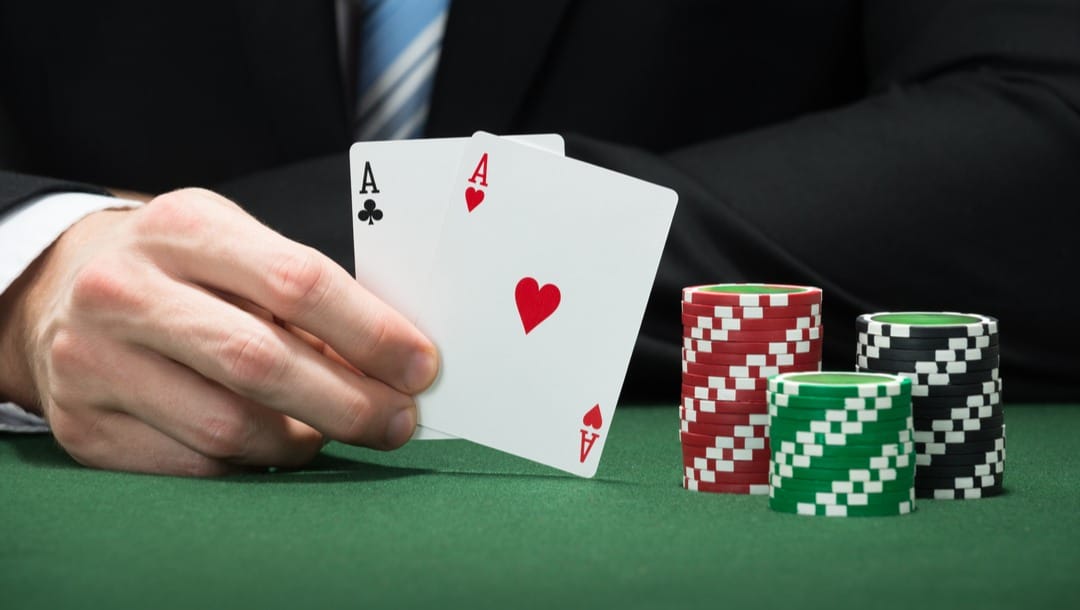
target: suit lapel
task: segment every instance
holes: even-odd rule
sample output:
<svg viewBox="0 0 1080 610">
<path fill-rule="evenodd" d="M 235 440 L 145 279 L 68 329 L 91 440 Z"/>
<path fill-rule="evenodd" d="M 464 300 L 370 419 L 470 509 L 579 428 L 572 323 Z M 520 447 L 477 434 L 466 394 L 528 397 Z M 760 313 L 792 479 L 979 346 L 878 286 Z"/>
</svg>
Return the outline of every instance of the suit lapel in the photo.
<svg viewBox="0 0 1080 610">
<path fill-rule="evenodd" d="M 465 136 L 478 129 L 504 134 L 510 128 L 542 63 L 552 39 L 570 0 L 547 0 L 532 2 L 511 2 L 503 0 L 452 0 L 427 125 L 427 136 Z"/>
</svg>

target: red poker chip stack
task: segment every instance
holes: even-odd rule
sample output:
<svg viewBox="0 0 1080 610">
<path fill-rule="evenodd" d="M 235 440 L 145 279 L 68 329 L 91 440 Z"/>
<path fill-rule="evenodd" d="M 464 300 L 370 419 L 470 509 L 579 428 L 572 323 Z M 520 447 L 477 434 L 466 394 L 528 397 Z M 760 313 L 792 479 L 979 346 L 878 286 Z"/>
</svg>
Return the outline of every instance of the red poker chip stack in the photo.
<svg viewBox="0 0 1080 610">
<path fill-rule="evenodd" d="M 822 335 L 820 320 L 822 291 L 813 287 L 772 284 L 719 284 L 684 288 L 682 296 L 683 347 L 682 354 L 682 389 L 680 411 L 680 438 L 683 456 L 683 486 L 692 491 L 767 495 L 769 491 L 769 463 L 767 378 L 778 373 L 820 370 Z"/>
</svg>

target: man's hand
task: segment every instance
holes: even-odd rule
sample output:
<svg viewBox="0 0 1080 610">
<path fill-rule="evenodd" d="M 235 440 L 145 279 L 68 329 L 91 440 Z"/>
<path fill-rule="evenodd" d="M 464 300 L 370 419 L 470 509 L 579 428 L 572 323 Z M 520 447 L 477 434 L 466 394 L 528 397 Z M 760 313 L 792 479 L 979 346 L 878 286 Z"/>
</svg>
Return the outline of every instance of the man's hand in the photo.
<svg viewBox="0 0 1080 610">
<path fill-rule="evenodd" d="M 192 475 L 214 475 L 245 466 L 298 466 L 317 454 L 326 438 L 383 449 L 397 448 L 408 440 L 417 422 L 413 396 L 433 382 L 438 364 L 434 346 L 408 322 L 364 289 L 331 260 L 266 228 L 225 198 L 205 190 L 187 189 L 161 195 L 139 210 L 97 212 L 74 225 L 0 300 L 0 394 L 30 407 L 40 406 L 60 444 L 80 463 L 101 468 Z"/>
</svg>

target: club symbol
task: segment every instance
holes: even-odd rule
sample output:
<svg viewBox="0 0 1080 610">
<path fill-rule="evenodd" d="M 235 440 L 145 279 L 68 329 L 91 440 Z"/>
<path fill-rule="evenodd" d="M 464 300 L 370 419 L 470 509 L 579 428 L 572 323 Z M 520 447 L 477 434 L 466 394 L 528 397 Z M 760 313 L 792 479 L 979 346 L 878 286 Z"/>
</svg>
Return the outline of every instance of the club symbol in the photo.
<svg viewBox="0 0 1080 610">
<path fill-rule="evenodd" d="M 383 218 L 383 212 L 376 207 L 376 202 L 372 199 L 366 199 L 363 204 L 364 209 L 358 212 L 358 219 L 362 222 L 367 222 L 367 224 L 372 225 Z"/>
</svg>

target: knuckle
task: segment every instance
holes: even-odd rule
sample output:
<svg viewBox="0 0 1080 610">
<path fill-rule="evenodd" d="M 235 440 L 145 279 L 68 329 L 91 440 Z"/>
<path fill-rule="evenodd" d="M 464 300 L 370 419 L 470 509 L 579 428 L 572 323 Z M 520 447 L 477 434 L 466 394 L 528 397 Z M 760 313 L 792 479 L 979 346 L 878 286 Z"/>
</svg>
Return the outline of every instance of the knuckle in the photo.
<svg viewBox="0 0 1080 610">
<path fill-rule="evenodd" d="M 385 313 L 374 312 L 365 317 L 363 330 L 360 335 L 359 349 L 369 358 L 374 358 L 381 352 L 389 339 L 392 322 Z"/>
<path fill-rule="evenodd" d="M 161 194 L 139 210 L 139 228 L 144 235 L 196 236 L 205 234 L 209 229 L 212 222 L 207 210 L 206 198 L 199 193 L 200 189 L 182 189 Z"/>
<path fill-rule="evenodd" d="M 58 404 L 54 404 L 50 410 L 49 419 L 50 429 L 54 437 L 59 444 L 66 449 L 70 446 L 78 446 L 84 439 L 79 430 L 79 427 L 74 425 L 70 418 L 63 414 L 62 407 Z"/>
<path fill-rule="evenodd" d="M 305 249 L 301 254 L 286 255 L 277 260 L 271 269 L 269 280 L 273 297 L 280 315 L 287 318 L 293 318 L 317 310 L 325 300 L 330 289 L 332 277 L 329 267 L 320 255 L 309 249 Z"/>
<path fill-rule="evenodd" d="M 97 456 L 100 452 L 98 448 L 99 442 L 94 433 L 95 426 L 87 426 L 76 418 L 64 413 L 62 408 L 57 404 L 50 412 L 49 424 L 53 435 L 59 445 L 74 459 L 82 465 L 92 467 L 97 464 Z"/>
<path fill-rule="evenodd" d="M 200 453 L 208 457 L 221 460 L 236 459 L 245 456 L 251 446 L 254 433 L 254 425 L 249 420 L 238 413 L 222 412 L 206 419 L 198 429 L 196 444 Z"/>
<path fill-rule="evenodd" d="M 219 358 L 224 365 L 226 373 L 235 384 L 252 392 L 267 391 L 272 384 L 284 376 L 288 361 L 285 351 L 276 338 L 268 331 L 255 331 L 239 330 L 229 334 L 219 347 Z"/>
<path fill-rule="evenodd" d="M 81 310 L 99 312 L 136 311 L 141 310 L 145 304 L 145 297 L 133 288 L 131 278 L 124 270 L 123 266 L 106 258 L 98 258 L 82 266 L 76 273 L 71 284 L 72 305 Z"/>
<path fill-rule="evenodd" d="M 47 362 L 50 370 L 61 378 L 76 374 L 84 368 L 86 361 L 87 351 L 86 347 L 75 334 L 67 330 L 59 330 L 53 334 L 47 349 Z"/>
<path fill-rule="evenodd" d="M 371 437 L 375 416 L 374 410 L 368 399 L 360 397 L 352 401 L 347 405 L 335 427 L 338 440 L 351 444 L 362 444 Z"/>
</svg>

